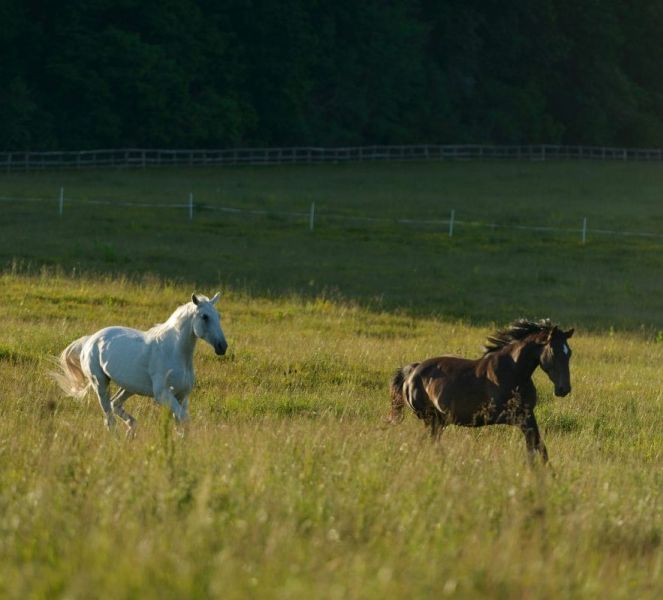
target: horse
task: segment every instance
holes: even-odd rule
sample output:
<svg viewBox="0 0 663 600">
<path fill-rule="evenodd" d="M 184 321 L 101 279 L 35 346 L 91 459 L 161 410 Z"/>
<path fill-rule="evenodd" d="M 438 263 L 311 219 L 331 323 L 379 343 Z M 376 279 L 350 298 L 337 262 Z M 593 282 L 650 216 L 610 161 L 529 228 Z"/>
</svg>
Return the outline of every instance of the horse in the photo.
<svg viewBox="0 0 663 600">
<path fill-rule="evenodd" d="M 218 291 L 211 299 L 201 295 L 192 294 L 191 301 L 178 307 L 164 323 L 158 324 L 145 332 L 122 326 L 111 326 L 75 340 L 64 349 L 57 360 L 59 370 L 52 374 L 63 391 L 69 396 L 82 399 L 92 386 L 104 414 L 105 425 L 110 431 L 114 425 L 114 413 L 125 423 L 128 437 L 134 434 L 136 419 L 124 410 L 123 405 L 131 395 L 151 396 L 160 404 L 169 408 L 178 423 L 188 420 L 189 397 L 194 384 L 193 353 L 198 339 L 202 339 L 213 347 L 217 355 L 224 355 L 228 347 L 215 306 L 221 296 Z M 120 387 L 111 398 L 109 392 L 109 385 L 112 380 Z"/>
<path fill-rule="evenodd" d="M 390 382 L 391 411 L 387 419 L 391 424 L 403 420 L 403 408 L 406 403 L 419 419 L 423 420 L 433 440 L 438 440 L 445 427 L 451 424 L 472 427 L 500 424 L 517 425 L 524 434 L 530 463 L 538 450 L 544 464 L 548 462 L 548 453 L 540 434 L 534 411 L 537 401 L 537 392 L 532 379 L 533 372 L 540 366 L 554 385 L 554 395 L 562 398 L 571 392 L 569 361 L 572 354 L 568 342 L 575 330 L 562 331 L 547 318 L 536 322 L 518 318 L 505 328 L 488 337 L 481 358 L 475 360 L 446 355 L 409 364 L 397 370 Z"/>
</svg>

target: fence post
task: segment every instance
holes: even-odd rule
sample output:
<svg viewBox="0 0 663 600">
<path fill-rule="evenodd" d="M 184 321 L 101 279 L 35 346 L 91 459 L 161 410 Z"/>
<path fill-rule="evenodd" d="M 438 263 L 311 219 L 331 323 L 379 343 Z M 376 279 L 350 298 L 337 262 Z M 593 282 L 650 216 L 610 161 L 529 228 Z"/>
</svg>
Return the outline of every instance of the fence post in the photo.
<svg viewBox="0 0 663 600">
<path fill-rule="evenodd" d="M 582 232 L 582 243 L 585 244 L 586 242 L 587 222 L 587 217 L 583 217 Z"/>
<path fill-rule="evenodd" d="M 189 196 L 189 204 L 188 208 L 189 214 L 189 220 L 191 221 L 193 217 L 193 193 L 190 193 Z"/>
<path fill-rule="evenodd" d="M 455 209 L 452 209 L 450 214 L 449 225 L 449 237 L 453 236 L 454 223 L 455 217 Z"/>
<path fill-rule="evenodd" d="M 315 210 L 315 203 L 313 202 L 312 201 L 310 209 L 309 222 L 309 227 L 310 231 L 314 231 Z"/>
<path fill-rule="evenodd" d="M 60 188 L 59 203 L 59 216 L 62 217 L 63 213 L 64 194 L 63 187 Z"/>
</svg>

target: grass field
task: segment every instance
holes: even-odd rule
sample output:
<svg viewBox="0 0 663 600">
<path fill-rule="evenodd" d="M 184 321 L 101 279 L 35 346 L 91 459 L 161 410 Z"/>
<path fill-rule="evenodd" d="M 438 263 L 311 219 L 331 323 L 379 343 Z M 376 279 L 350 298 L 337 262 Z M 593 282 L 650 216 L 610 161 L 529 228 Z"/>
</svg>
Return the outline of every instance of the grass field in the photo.
<svg viewBox="0 0 663 600">
<path fill-rule="evenodd" d="M 223 598 L 578 597 L 659 598 L 663 590 L 663 401 L 660 364 L 663 359 L 663 241 L 594 235 L 584 247 L 575 234 L 460 227 L 451 240 L 442 227 L 325 220 L 328 214 L 445 218 L 452 207 L 460 220 L 576 227 L 584 215 L 597 227 L 663 232 L 663 170 L 658 165 L 514 162 L 56 173 L 0 176 L 0 197 L 53 197 L 53 202 L 4 202 L 0 207 L 0 309 L 3 316 L 0 355 L 0 597 L 133 598 L 219 597 Z M 409 416 L 400 427 L 384 427 L 388 379 L 396 365 L 444 352 L 475 356 L 490 329 L 518 316 L 549 317 L 575 330 L 571 396 L 557 400 L 545 375 L 535 374 L 541 400 L 537 412 L 553 469 L 528 468 L 522 434 L 509 428 L 448 429 L 437 448 L 424 437 L 422 425 Z M 208 294 L 224 288 L 221 312 L 231 352 L 221 359 L 203 344 L 196 350 L 197 384 L 192 396 L 192 419 L 183 438 L 175 433 L 170 417 L 147 399 L 131 398 L 126 407 L 139 419 L 136 439 L 106 433 L 96 402 L 64 399 L 48 376 L 49 359 L 74 338 L 114 322 L 144 328 L 162 320 L 195 289 Z M 89 205 L 85 200 L 182 202 L 190 190 L 205 204 L 303 212 L 315 200 L 320 216 L 315 232 L 307 231 L 305 219 L 198 211 L 190 224 L 184 210 Z M 60 220 L 55 199 L 61 184 L 71 200 Z"/>
<path fill-rule="evenodd" d="M 326 214 L 398 218 L 447 218 L 452 207 L 458 219 L 491 223 L 579 228 L 584 215 L 592 228 L 663 232 L 663 171 L 658 164 L 534 163 L 490 163 L 369 164 L 307 167 L 71 172 L 0 176 L 0 196 L 18 198 L 51 197 L 53 202 L 2 202 L 0 262 L 10 268 L 16 258 L 37 268 L 45 264 L 71 274 L 72 270 L 120 275 L 153 274 L 172 281 L 195 282 L 203 286 L 221 283 L 260 297 L 301 296 L 347 298 L 378 309 L 486 323 L 511 319 L 516 314 L 547 314 L 577 321 L 586 327 L 628 329 L 660 323 L 661 272 L 663 239 L 593 235 L 583 248 L 579 233 L 551 233 L 459 226 L 450 240 L 445 226 L 415 226 L 330 220 Z M 186 209 L 130 208 L 88 204 L 86 200 L 183 203 L 191 190 L 200 203 L 244 208 L 307 212 L 311 201 L 317 202 L 318 227 L 311 235 L 305 218 L 294 220 L 274 213 L 266 217 L 201 211 L 190 224 Z M 68 199 L 62 219 L 57 217 L 57 196 L 62 185 Z"/>
</svg>

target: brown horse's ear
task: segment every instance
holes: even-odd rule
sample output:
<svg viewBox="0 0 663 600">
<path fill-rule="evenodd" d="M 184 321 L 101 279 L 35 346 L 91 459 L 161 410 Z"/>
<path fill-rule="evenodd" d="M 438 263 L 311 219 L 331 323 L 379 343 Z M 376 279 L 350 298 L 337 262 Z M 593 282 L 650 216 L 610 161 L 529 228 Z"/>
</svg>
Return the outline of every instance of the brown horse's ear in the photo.
<svg viewBox="0 0 663 600">
<path fill-rule="evenodd" d="M 547 344 L 551 342 L 553 336 L 558 330 L 557 326 L 553 326 L 548 332 L 544 339 L 543 344 Z"/>
<path fill-rule="evenodd" d="M 572 337 L 574 332 L 574 328 L 572 328 L 567 331 L 563 332 L 563 333 L 567 339 Z"/>
</svg>

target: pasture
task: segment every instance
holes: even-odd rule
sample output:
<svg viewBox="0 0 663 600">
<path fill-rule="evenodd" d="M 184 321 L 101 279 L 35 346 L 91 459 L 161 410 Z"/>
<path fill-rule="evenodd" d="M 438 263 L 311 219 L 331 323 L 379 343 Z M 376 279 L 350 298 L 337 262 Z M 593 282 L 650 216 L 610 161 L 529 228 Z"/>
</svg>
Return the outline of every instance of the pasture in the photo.
<svg viewBox="0 0 663 600">
<path fill-rule="evenodd" d="M 583 246 L 577 234 L 459 226 L 451 239 L 443 226 L 400 225 L 388 219 L 423 217 L 443 220 L 454 207 L 460 220 L 576 228 L 585 215 L 598 228 L 663 232 L 663 169 L 655 164 L 521 163 L 516 162 L 82 172 L 0 175 L 0 196 L 18 198 L 53 197 L 53 203 L 7 201 L 0 204 L 0 315 L 0 594 L 4 597 L 225 598 L 538 597 L 659 597 L 663 586 L 663 404 L 661 366 L 663 358 L 663 239 L 595 235 Z M 528 468 L 522 434 L 514 428 L 446 429 L 438 447 L 429 442 L 420 423 L 409 414 L 400 426 L 386 427 L 388 377 L 404 362 L 443 353 L 477 356 L 486 334 L 517 316 L 548 317 L 573 328 L 572 395 L 559 400 L 541 371 L 534 374 L 540 397 L 537 415 L 553 469 Z M 230 352 L 222 358 L 200 343 L 194 359 L 197 373 L 186 434 L 177 435 L 171 417 L 146 398 L 131 398 L 126 407 L 139 420 L 135 440 L 106 433 L 97 401 L 64 399 L 49 375 L 50 359 L 74 338 L 113 323 L 144 329 L 164 319 L 195 290 L 209 295 L 225 290 L 219 305 Z M 201 203 L 271 211 L 269 215 L 232 214 L 200 209 L 190 223 L 184 210 L 92 205 L 85 200 L 183 202 L 190 190 Z M 320 216 L 315 231 L 278 211 L 305 211 L 314 200 Z M 325 213 L 386 218 L 379 222 L 325 220 Z M 61 185 L 72 200 L 58 218 L 56 196 Z"/>
</svg>

